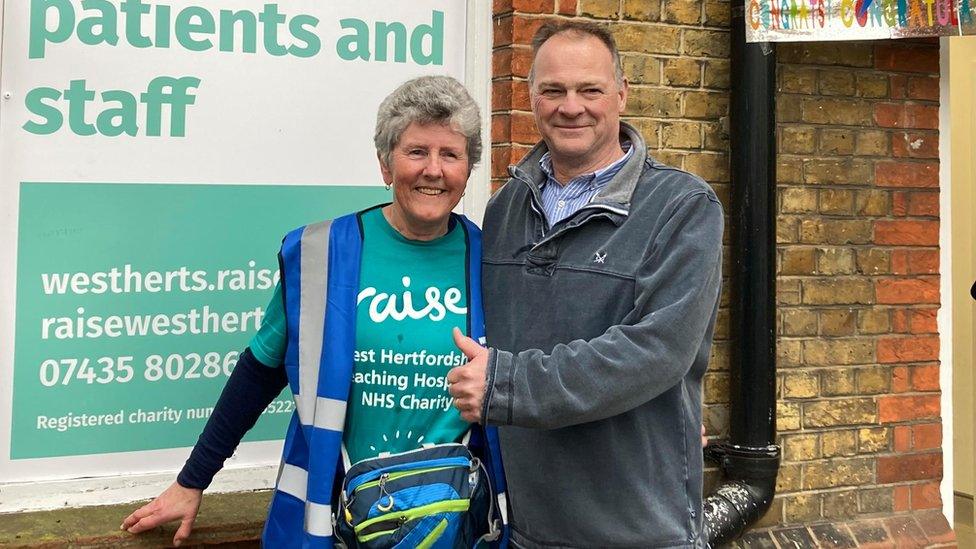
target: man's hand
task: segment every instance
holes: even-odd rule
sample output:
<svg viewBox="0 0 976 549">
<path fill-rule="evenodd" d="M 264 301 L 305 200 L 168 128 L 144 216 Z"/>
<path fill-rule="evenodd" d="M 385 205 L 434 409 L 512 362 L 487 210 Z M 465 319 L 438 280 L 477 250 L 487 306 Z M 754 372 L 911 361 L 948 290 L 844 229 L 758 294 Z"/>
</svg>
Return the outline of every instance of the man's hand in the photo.
<svg viewBox="0 0 976 549">
<path fill-rule="evenodd" d="M 174 546 L 178 546 L 189 537 L 202 499 L 202 491 L 198 489 L 186 488 L 175 482 L 151 502 L 138 509 L 125 518 L 120 528 L 135 534 L 154 528 L 164 523 L 179 519 L 181 523 L 174 536 L 173 541 Z"/>
<path fill-rule="evenodd" d="M 486 386 L 486 374 L 489 351 L 474 340 L 462 334 L 456 326 L 453 330 L 454 343 L 469 361 L 464 365 L 453 368 L 447 375 L 448 389 L 454 400 L 454 405 L 460 412 L 464 420 L 473 423 L 481 423 L 481 412 Z"/>
</svg>

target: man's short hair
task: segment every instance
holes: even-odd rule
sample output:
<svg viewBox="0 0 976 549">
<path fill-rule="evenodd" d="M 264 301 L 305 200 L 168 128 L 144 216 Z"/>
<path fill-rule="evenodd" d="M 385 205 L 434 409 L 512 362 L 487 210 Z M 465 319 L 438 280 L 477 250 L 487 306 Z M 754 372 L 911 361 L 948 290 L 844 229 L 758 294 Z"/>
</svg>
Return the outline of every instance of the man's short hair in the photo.
<svg viewBox="0 0 976 549">
<path fill-rule="evenodd" d="M 534 81 L 535 58 L 541 46 L 551 38 L 560 34 L 569 34 L 579 37 L 591 36 L 600 40 L 609 50 L 614 66 L 615 79 L 618 86 L 623 86 L 624 76 L 620 56 L 614 38 L 606 27 L 592 22 L 573 20 L 563 20 L 559 21 L 550 21 L 543 24 L 536 32 L 532 41 L 533 63 L 528 76 L 530 87 Z"/>
</svg>

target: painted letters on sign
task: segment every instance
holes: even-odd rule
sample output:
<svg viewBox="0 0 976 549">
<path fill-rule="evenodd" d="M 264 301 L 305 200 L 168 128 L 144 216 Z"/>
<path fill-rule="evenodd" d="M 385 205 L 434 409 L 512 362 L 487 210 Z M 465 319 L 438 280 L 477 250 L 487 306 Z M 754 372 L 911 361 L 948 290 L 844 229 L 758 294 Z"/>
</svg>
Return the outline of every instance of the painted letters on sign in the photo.
<svg viewBox="0 0 976 549">
<path fill-rule="evenodd" d="M 976 4 L 971 0 L 745 0 L 747 42 L 782 41 L 815 41 L 899 38 L 976 33 Z"/>
</svg>

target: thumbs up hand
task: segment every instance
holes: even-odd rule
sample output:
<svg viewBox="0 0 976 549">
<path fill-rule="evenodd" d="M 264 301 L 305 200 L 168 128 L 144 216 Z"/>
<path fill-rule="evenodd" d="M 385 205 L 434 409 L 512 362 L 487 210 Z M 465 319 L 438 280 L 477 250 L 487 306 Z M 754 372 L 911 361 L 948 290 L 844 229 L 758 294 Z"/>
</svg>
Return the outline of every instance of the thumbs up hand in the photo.
<svg viewBox="0 0 976 549">
<path fill-rule="evenodd" d="M 482 422 L 481 413 L 486 387 L 486 376 L 489 350 L 481 346 L 474 340 L 462 334 L 456 326 L 453 330 L 454 343 L 469 361 L 465 364 L 454 368 L 447 375 L 448 389 L 454 400 L 454 405 L 460 412 L 464 420 L 473 423 Z"/>
</svg>

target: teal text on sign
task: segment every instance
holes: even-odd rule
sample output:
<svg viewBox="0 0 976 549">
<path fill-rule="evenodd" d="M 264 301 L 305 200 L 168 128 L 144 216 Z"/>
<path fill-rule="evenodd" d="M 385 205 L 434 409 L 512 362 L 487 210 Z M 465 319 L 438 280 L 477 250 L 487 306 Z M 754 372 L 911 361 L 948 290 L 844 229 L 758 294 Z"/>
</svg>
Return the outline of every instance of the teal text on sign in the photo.
<svg viewBox="0 0 976 549">
<path fill-rule="evenodd" d="M 260 11 L 220 9 L 191 5 L 176 9 L 164 3 L 145 0 L 84 0 L 30 0 L 28 59 L 41 64 L 53 46 L 75 42 L 93 48 L 117 47 L 121 44 L 139 49 L 179 47 L 186 51 L 255 54 L 262 53 L 279 59 L 288 56 L 306 59 L 320 54 L 323 42 L 336 44 L 331 54 L 346 62 L 364 61 L 444 65 L 444 11 L 431 10 L 429 23 L 410 25 L 397 21 L 374 21 L 351 17 L 324 22 L 312 15 L 286 13 L 273 3 L 263 4 Z M 161 75 L 150 79 L 142 90 L 94 89 L 83 79 L 44 84 L 26 92 L 23 103 L 30 117 L 20 125 L 25 131 L 37 135 L 49 135 L 66 129 L 76 136 L 133 137 L 137 136 L 182 138 L 188 136 L 188 108 L 194 104 L 203 79 L 192 75 Z"/>
<path fill-rule="evenodd" d="M 96 99 L 96 91 L 89 89 L 85 79 L 72 80 L 67 88 L 62 90 L 46 87 L 38 87 L 28 92 L 25 101 L 28 110 L 35 115 L 36 120 L 30 120 L 22 127 L 32 134 L 45 135 L 59 131 L 66 120 L 63 112 L 67 112 L 69 128 L 75 135 L 88 136 L 99 134 L 112 137 L 124 134 L 137 136 L 141 126 L 146 136 L 161 136 L 165 104 L 170 137 L 185 137 L 187 107 L 195 103 L 195 97 L 192 90 L 200 86 L 200 79 L 193 77 L 179 78 L 160 76 L 149 82 L 146 91 L 137 96 L 124 90 L 107 90 L 98 94 L 102 104 L 96 117 L 89 116 L 88 105 Z M 143 117 L 139 115 L 139 104 L 142 104 Z"/>
<path fill-rule="evenodd" d="M 410 28 L 404 23 L 396 21 L 378 21 L 371 27 L 365 20 L 350 17 L 324 23 L 313 15 L 285 13 L 276 3 L 264 3 L 260 11 L 220 9 L 201 6 L 188 6 L 175 10 L 169 4 L 144 0 L 122 0 L 116 3 L 105 0 L 86 0 L 79 5 L 71 0 L 30 0 L 28 58 L 44 59 L 50 45 L 66 43 L 73 38 L 86 46 L 117 46 L 121 43 L 137 48 L 171 48 L 174 44 L 188 51 L 201 52 L 215 49 L 220 52 L 258 53 L 259 47 L 266 54 L 277 57 L 292 56 L 300 58 L 314 57 L 321 52 L 323 39 L 337 42 L 336 52 L 340 58 L 371 60 L 368 50 L 375 47 L 375 61 L 387 61 L 387 41 L 392 39 L 395 45 L 394 61 L 406 62 L 408 40 L 411 59 L 418 64 L 442 64 L 444 44 L 444 13 L 433 9 L 430 22 Z"/>
<path fill-rule="evenodd" d="M 292 228 L 388 200 L 389 194 L 381 187 L 22 183 L 20 195 L 11 459 L 65 456 L 192 446 L 238 357 L 259 324 L 277 278 L 277 252 L 282 236 Z M 245 440 L 281 439 L 294 404 L 286 387 Z"/>
</svg>

